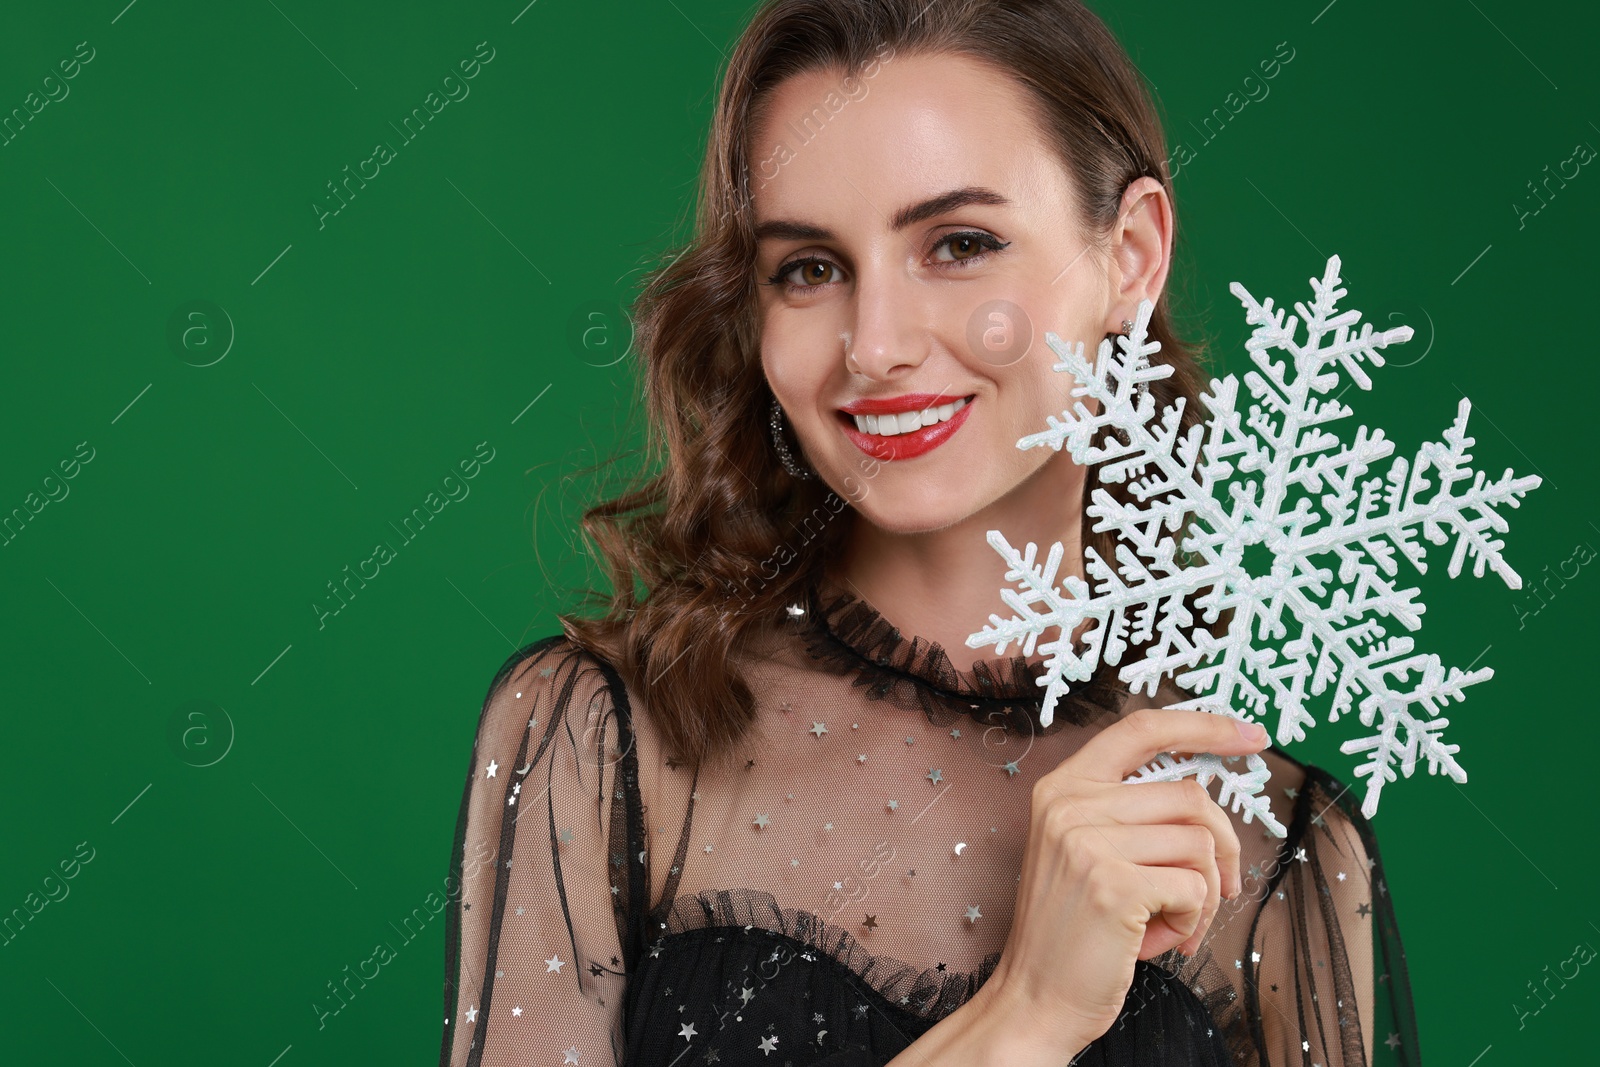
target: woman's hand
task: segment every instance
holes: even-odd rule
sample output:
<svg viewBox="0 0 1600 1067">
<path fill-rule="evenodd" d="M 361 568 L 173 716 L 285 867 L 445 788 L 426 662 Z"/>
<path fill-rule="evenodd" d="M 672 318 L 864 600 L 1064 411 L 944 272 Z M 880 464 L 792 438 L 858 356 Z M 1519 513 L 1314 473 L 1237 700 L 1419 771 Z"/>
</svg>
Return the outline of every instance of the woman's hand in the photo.
<svg viewBox="0 0 1600 1067">
<path fill-rule="evenodd" d="M 1107 727 L 1035 784 L 1014 920 L 998 967 L 982 988 L 989 1009 L 1002 1013 L 1025 1035 L 1024 1044 L 1047 1062 L 1064 1063 L 1112 1027 L 1132 984 L 1135 963 L 1179 946 L 1190 956 L 1197 951 L 1224 895 L 1231 899 L 1241 891 L 1240 845 L 1228 815 L 1196 780 L 1129 784 L 1122 780 L 1161 753 L 1249 754 L 1267 747 L 1268 734 L 1246 738 L 1237 719 L 1203 711 L 1143 708 Z"/>
</svg>

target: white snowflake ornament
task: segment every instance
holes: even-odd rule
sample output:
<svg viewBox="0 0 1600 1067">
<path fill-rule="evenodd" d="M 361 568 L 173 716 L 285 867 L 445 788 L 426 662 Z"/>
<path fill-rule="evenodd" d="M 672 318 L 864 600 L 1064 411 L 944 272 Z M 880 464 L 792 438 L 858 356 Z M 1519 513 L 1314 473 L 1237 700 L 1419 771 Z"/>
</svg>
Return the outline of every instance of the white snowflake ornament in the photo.
<svg viewBox="0 0 1600 1067">
<path fill-rule="evenodd" d="M 1312 285 L 1314 302 L 1294 304 L 1298 317 L 1231 284 L 1255 330 L 1245 344 L 1255 368 L 1242 379 L 1252 398 L 1241 412 L 1237 377 L 1215 378 L 1202 398 L 1210 417 L 1179 435 L 1183 398 L 1157 413 L 1147 384 L 1173 372 L 1146 359 L 1161 346 L 1145 338 L 1153 304 L 1143 301 L 1129 335 L 1102 341 L 1093 367 L 1053 332 L 1044 338 L 1076 383 L 1069 395 L 1098 401 L 1098 414 L 1079 400 L 1046 430 L 1019 439 L 1017 448 L 1066 447 L 1079 465 L 1099 464 L 1102 483 L 1129 483 L 1131 505 L 1096 487 L 1087 515 L 1118 534 L 1115 568 L 1087 546 L 1082 553 L 1087 579 L 1056 575 L 1066 549 L 1057 541 L 1041 563 L 1031 542 L 1020 553 L 995 529 L 986 538 L 1008 565 L 1002 597 L 1016 614 L 967 637 L 968 647 L 1020 645 L 1024 655 L 1045 652 L 1043 725 L 1071 682 L 1087 682 L 1101 660 L 1116 666 L 1135 644 L 1145 647 L 1118 675 L 1132 689 L 1154 695 L 1166 675 L 1197 696 L 1172 707 L 1199 709 L 1251 721 L 1276 711 L 1276 744 L 1300 741 L 1317 721 L 1305 702 L 1332 689 L 1330 723 L 1354 706 L 1368 734 L 1342 743 L 1341 752 L 1368 754 L 1356 773 L 1367 781 L 1362 814 L 1375 816 L 1383 786 L 1426 758 L 1429 772 L 1467 781 L 1438 713 L 1467 686 L 1493 677 L 1491 668 L 1445 670 L 1436 654 L 1414 653 L 1412 638 L 1387 631 L 1390 619 L 1415 632 L 1425 609 L 1417 588 L 1399 588 L 1398 554 L 1424 574 L 1427 554 L 1417 535 L 1438 546 L 1455 541 L 1447 572 L 1454 579 L 1470 555 L 1477 578 L 1489 567 L 1513 590 L 1523 583 L 1501 555 L 1506 521 L 1495 511 L 1541 484 L 1538 476 L 1515 478 L 1509 468 L 1493 483 L 1472 467 L 1466 425 L 1471 404 L 1464 396 L 1442 441 L 1424 443 L 1411 460 L 1396 456 L 1383 473 L 1369 473 L 1394 450 L 1382 431 L 1361 426 L 1348 444 L 1325 428 L 1353 413 L 1338 400 L 1342 378 L 1369 391 L 1367 365 L 1383 367 L 1382 349 L 1413 336 L 1406 325 L 1378 332 L 1355 309 L 1341 310 L 1338 256 Z M 1238 757 L 1165 754 L 1125 781 L 1221 780 L 1218 802 L 1286 837 L 1262 793 L 1270 772 L 1258 754 L 1246 756 L 1248 771 L 1231 770 Z M 1193 594 L 1207 624 L 1233 609 L 1222 638 L 1197 625 L 1184 600 Z M 1071 634 L 1087 621 L 1081 652 Z"/>
</svg>

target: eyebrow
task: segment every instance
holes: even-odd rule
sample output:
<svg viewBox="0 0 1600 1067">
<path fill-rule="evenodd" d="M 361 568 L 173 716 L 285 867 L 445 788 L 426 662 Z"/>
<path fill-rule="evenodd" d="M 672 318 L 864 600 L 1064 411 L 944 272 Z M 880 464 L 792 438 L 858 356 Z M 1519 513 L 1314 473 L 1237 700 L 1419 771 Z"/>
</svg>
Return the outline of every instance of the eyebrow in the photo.
<svg viewBox="0 0 1600 1067">
<path fill-rule="evenodd" d="M 972 204 L 1009 207 L 1013 202 L 999 193 L 984 187 L 968 186 L 940 194 L 900 209 L 891 220 L 892 228 L 897 231 L 939 215 Z M 835 236 L 830 230 L 810 223 L 783 219 L 773 219 L 758 224 L 755 230 L 756 240 L 834 240 Z"/>
</svg>

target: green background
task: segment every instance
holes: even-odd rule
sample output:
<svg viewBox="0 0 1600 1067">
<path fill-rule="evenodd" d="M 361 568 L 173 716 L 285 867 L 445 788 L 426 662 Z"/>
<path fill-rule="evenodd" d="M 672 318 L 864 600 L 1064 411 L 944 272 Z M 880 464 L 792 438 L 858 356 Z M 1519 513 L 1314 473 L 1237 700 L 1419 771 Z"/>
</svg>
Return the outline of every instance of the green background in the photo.
<svg viewBox="0 0 1600 1067">
<path fill-rule="evenodd" d="M 493 671 L 516 646 L 550 632 L 593 571 L 573 530 L 579 507 L 604 487 L 580 469 L 639 441 L 636 365 L 621 312 L 651 261 L 684 235 L 718 71 L 751 5 L 733 0 L 329 5 L 283 0 L 235 5 L 113 1 L 8 10 L 0 40 L 0 113 L 10 113 L 86 40 L 94 57 L 0 152 L 6 250 L 0 260 L 0 512 L 20 506 L 85 441 L 94 458 L 0 552 L 5 627 L 2 913 L 20 906 L 85 841 L 94 857 L 0 953 L 8 1060 L 16 1062 L 306 1065 L 434 1060 L 441 1033 L 442 916 L 407 943 L 394 926 L 442 885 L 480 700 Z M 1387 427 L 1404 452 L 1442 433 L 1466 393 L 1480 466 L 1546 478 L 1509 520 L 1508 561 L 1530 581 L 1571 563 L 1542 608 L 1494 576 L 1445 578 L 1446 552 L 1432 551 L 1419 648 L 1497 672 L 1448 711 L 1469 785 L 1419 773 L 1390 787 L 1375 821 L 1406 946 L 1429 1063 L 1559 1063 L 1586 1050 L 1600 979 L 1584 972 L 1519 1027 L 1528 984 L 1600 936 L 1589 916 L 1597 885 L 1587 760 L 1597 735 L 1583 680 L 1600 580 L 1573 552 L 1600 543 L 1590 433 L 1597 377 L 1580 314 L 1592 307 L 1599 175 L 1588 165 L 1528 218 L 1529 184 L 1600 136 L 1592 47 L 1600 18 L 1580 4 L 1179 3 L 1096 4 L 1154 85 L 1172 137 L 1197 148 L 1176 178 L 1180 247 L 1174 297 L 1191 326 L 1214 340 L 1218 370 L 1243 370 L 1244 319 L 1227 283 L 1290 303 L 1331 254 L 1343 257 L 1348 306 L 1418 334 L 1353 402 L 1359 422 Z M 485 40 L 494 57 L 412 142 L 392 128 Z M 1270 85 L 1207 143 L 1196 127 L 1284 40 L 1295 52 Z M 399 953 L 344 1011 L 317 1026 L 324 986 L 386 939 Z M 494 456 L 409 544 L 393 531 L 483 441 Z M 327 185 L 384 140 L 398 153 L 339 214 L 317 220 Z M 327 584 L 385 540 L 401 547 L 358 596 L 318 624 Z M 1326 726 L 1294 753 L 1350 779 L 1339 726 Z"/>
</svg>

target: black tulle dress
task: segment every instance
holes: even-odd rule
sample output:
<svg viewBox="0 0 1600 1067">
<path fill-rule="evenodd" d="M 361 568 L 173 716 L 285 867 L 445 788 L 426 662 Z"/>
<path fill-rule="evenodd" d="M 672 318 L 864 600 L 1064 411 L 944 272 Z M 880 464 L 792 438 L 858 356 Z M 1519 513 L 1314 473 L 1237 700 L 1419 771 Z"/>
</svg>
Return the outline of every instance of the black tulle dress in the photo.
<svg viewBox="0 0 1600 1067">
<path fill-rule="evenodd" d="M 1179 691 L 1131 696 L 1109 667 L 1058 704 L 1051 726 L 1038 728 L 1037 668 L 1020 656 L 987 659 L 957 671 L 937 644 L 901 634 L 860 598 L 825 585 L 786 611 L 771 642 L 744 665 L 759 700 L 757 727 L 723 771 L 696 770 L 662 749 L 641 698 L 612 667 L 556 635 L 516 652 L 494 677 L 482 709 L 452 852 L 441 1065 L 559 1064 L 683 1067 L 702 1064 L 883 1065 L 972 996 L 996 968 L 1012 916 L 1034 781 L 1132 707 L 1177 702 Z M 1246 890 L 1218 913 L 1199 952 L 1140 961 L 1120 1019 L 1074 1061 L 1088 1066 L 1417 1064 L 1420 1058 L 1404 954 L 1375 839 L 1354 794 L 1332 775 L 1269 747 L 1271 808 L 1290 833 L 1282 840 L 1235 814 Z"/>
</svg>

